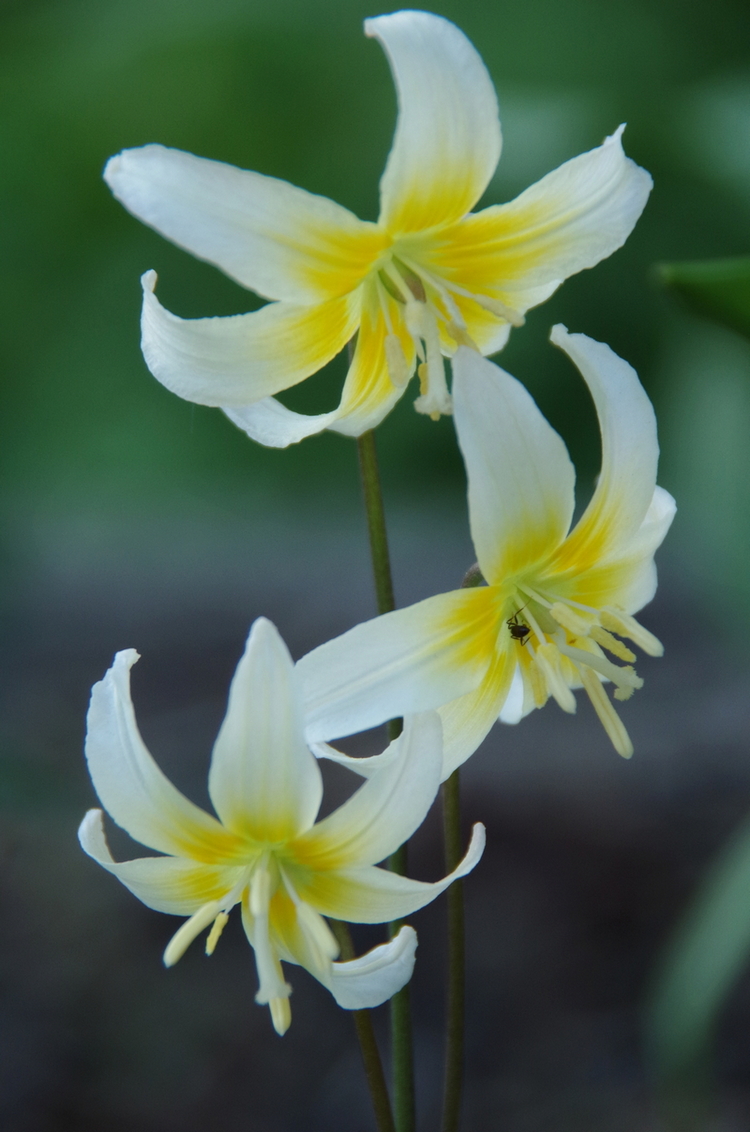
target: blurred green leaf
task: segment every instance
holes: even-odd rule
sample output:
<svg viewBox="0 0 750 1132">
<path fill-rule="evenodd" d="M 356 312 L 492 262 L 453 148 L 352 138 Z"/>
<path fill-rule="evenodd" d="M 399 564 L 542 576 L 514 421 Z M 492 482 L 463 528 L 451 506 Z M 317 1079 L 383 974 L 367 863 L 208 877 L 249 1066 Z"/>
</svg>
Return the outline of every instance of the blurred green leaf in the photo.
<svg viewBox="0 0 750 1132">
<path fill-rule="evenodd" d="M 664 1094 L 701 1094 L 709 1082 L 711 1049 L 721 1008 L 750 957 L 750 818 L 729 839 L 709 868 L 682 919 L 663 952 L 647 1007 L 647 1045 L 653 1070 Z"/>
<path fill-rule="evenodd" d="M 655 271 L 658 279 L 664 286 L 678 294 L 695 313 L 708 317 L 750 338 L 750 256 L 714 260 L 656 265 Z"/>
</svg>

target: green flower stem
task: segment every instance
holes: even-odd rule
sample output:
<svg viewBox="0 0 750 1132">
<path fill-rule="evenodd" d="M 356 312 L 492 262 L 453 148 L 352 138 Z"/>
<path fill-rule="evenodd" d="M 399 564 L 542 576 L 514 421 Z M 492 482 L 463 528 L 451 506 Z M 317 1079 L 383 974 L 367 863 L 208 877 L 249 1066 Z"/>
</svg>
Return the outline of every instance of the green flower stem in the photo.
<svg viewBox="0 0 750 1132">
<path fill-rule="evenodd" d="M 378 1132 L 396 1132 L 385 1076 L 376 1040 L 370 1010 L 358 1010 L 352 1012 L 373 1107 Z M 341 949 L 341 958 L 346 961 L 354 958 L 354 950 L 348 926 L 344 923 L 337 921 L 330 921 L 331 927 Z"/>
<path fill-rule="evenodd" d="M 465 930 L 462 880 L 456 880 L 449 888 L 447 894 L 448 928 L 448 979 L 444 1090 L 442 1132 L 458 1132 L 460 1122 L 464 1061 L 465 959 Z M 455 868 L 461 857 L 460 802 L 459 770 L 457 768 L 442 786 L 445 864 L 447 873 Z"/>
<path fill-rule="evenodd" d="M 357 442 L 378 610 L 382 614 L 392 611 L 395 605 L 382 492 L 374 432 L 370 430 L 360 436 Z M 408 984 L 391 999 L 391 1028 L 395 1132 L 415 1132 L 415 1100 L 410 992 Z M 406 876 L 408 848 L 404 845 L 389 858 L 389 869 Z M 402 720 L 390 720 L 387 727 L 389 741 L 393 741 L 401 732 Z M 400 930 L 401 922 L 389 924 L 389 932 L 392 938 Z"/>
</svg>

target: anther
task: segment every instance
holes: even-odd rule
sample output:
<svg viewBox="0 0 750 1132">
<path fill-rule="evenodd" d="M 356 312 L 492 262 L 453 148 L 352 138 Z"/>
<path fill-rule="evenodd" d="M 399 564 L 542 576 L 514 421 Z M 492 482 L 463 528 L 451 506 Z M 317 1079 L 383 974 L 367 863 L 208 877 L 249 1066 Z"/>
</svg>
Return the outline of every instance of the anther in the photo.
<svg viewBox="0 0 750 1132">
<path fill-rule="evenodd" d="M 229 917 L 225 912 L 221 912 L 216 918 L 206 941 L 205 952 L 207 956 L 212 955 L 223 931 L 228 921 Z"/>
</svg>

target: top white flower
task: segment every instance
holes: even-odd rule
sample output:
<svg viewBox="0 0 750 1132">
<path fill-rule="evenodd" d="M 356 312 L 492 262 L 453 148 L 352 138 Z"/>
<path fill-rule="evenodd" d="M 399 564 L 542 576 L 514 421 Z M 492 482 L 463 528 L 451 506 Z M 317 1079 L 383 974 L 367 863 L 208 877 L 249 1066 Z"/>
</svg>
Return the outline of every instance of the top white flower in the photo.
<svg viewBox="0 0 750 1132">
<path fill-rule="evenodd" d="M 434 417 L 452 410 L 442 361 L 463 343 L 489 356 L 505 345 L 511 325 L 522 325 L 524 312 L 548 298 L 565 278 L 597 263 L 622 245 L 642 212 L 652 184 L 650 176 L 623 155 L 620 129 L 596 149 L 572 159 L 509 202 L 471 213 L 493 175 L 502 147 L 496 95 L 484 63 L 464 35 L 450 21 L 423 11 L 401 11 L 365 21 L 365 33 L 379 40 L 389 59 L 398 93 L 399 113 L 394 141 L 380 185 L 381 207 L 378 223 L 363 222 L 341 206 L 279 180 L 156 145 L 125 151 L 110 160 L 103 175 L 116 197 L 140 220 L 272 302 L 258 311 L 233 317 L 182 320 L 164 309 L 154 295 L 155 272 L 143 276 L 142 348 L 149 368 L 163 385 L 190 401 L 220 407 L 256 441 L 280 448 L 326 428 L 356 436 L 379 423 L 399 398 L 417 365 L 421 389 L 415 408 Z M 290 411 L 272 396 L 320 370 L 360 331 L 338 409 L 310 417 Z"/>
</svg>

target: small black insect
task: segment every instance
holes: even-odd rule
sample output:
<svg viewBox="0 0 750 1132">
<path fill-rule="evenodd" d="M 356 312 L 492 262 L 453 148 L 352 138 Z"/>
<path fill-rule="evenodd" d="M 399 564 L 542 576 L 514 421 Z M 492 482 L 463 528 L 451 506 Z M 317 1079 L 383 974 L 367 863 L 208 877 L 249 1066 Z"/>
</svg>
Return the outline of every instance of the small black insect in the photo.
<svg viewBox="0 0 750 1132">
<path fill-rule="evenodd" d="M 524 607 L 518 610 L 506 622 L 512 639 L 520 642 L 522 646 L 527 645 L 531 631 L 528 626 L 519 620 L 519 614 Z"/>
</svg>

